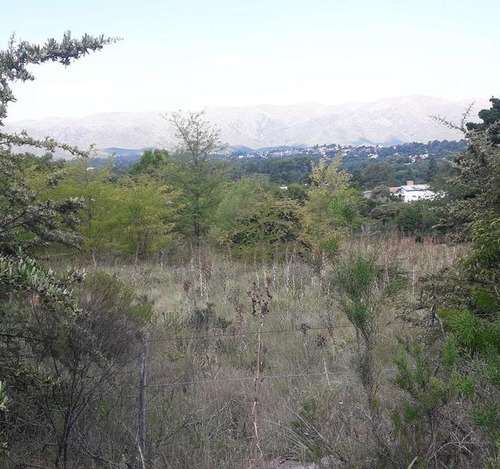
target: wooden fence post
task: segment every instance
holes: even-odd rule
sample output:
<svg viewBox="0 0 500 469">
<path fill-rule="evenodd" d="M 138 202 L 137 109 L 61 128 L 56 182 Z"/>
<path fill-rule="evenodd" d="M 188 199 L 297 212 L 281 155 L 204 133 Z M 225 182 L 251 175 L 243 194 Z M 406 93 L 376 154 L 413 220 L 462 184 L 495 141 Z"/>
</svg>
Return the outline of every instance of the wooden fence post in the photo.
<svg viewBox="0 0 500 469">
<path fill-rule="evenodd" d="M 149 347 L 149 332 L 144 332 L 142 340 L 141 361 L 141 366 L 139 387 L 138 406 L 138 431 L 137 435 L 139 454 L 139 463 L 138 465 L 139 469 L 146 469 L 146 435 L 147 419 L 146 398 L 147 376 L 147 366 Z"/>
</svg>

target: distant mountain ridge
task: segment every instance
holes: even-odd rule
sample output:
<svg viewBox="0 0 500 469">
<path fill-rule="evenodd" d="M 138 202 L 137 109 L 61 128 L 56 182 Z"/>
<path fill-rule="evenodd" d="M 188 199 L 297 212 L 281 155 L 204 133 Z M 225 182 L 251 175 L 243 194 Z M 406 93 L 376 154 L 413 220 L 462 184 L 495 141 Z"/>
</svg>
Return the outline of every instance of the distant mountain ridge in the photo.
<svg viewBox="0 0 500 469">
<path fill-rule="evenodd" d="M 264 105 L 252 107 L 215 107 L 206 109 L 206 118 L 221 128 L 223 140 L 230 145 L 257 148 L 285 145 L 292 146 L 324 144 L 334 142 L 340 144 L 372 144 L 391 145 L 407 142 L 425 142 L 435 140 L 460 140 L 462 134 L 439 123 L 431 116 L 438 116 L 455 123 L 460 123 L 463 114 L 472 101 L 450 101 L 440 98 L 421 96 L 406 96 L 379 100 L 369 103 L 356 102 L 333 106 L 310 103 L 282 106 Z M 25 130 L 34 137 L 51 136 L 66 143 L 83 147 L 94 144 L 99 148 L 119 147 L 132 149 L 136 148 L 157 147 L 173 148 L 175 144 L 174 130 L 168 123 L 162 112 L 113 112 L 92 115 L 82 118 L 47 118 L 6 123 L 6 131 L 18 131 Z M 474 119 L 480 109 L 489 107 L 487 99 L 476 101 L 470 119 Z"/>
</svg>

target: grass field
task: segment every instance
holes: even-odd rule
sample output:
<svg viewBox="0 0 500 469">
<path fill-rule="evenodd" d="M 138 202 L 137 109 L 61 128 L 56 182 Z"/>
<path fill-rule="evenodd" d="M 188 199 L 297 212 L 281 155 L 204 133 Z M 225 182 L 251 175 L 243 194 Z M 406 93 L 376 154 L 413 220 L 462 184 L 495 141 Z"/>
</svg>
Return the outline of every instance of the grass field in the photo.
<svg viewBox="0 0 500 469">
<path fill-rule="evenodd" d="M 360 238 L 343 247 L 345 251 L 376 254 L 382 267 L 396 266 L 405 279 L 405 287 L 396 298 L 384 303 L 377 318 L 376 339 L 373 352 L 376 381 L 375 392 L 379 408 L 376 412 L 368 405 L 366 393 L 354 369 L 360 348 L 355 330 L 337 303 L 331 278 L 336 262 L 308 263 L 291 251 L 281 262 L 243 261 L 205 249 L 188 262 L 97 265 L 103 270 L 132 285 L 154 305 L 155 318 L 149 329 L 150 341 L 148 388 L 148 432 L 150 452 L 158 467 L 191 467 L 214 468 L 249 467 L 277 458 L 302 461 L 315 461 L 328 457 L 332 465 L 365 466 L 378 458 L 375 452 L 389 432 L 388 416 L 397 397 L 392 381 L 395 371 L 394 360 L 400 348 L 396 337 L 418 334 L 426 320 L 428 292 L 422 292 L 420 279 L 450 265 L 466 251 L 466 247 L 435 244 L 431 238 L 417 244 L 413 239 L 394 236 L 388 239 Z M 258 338 L 259 314 L 252 315 L 252 295 L 267 299 L 266 288 L 269 292 L 269 309 L 262 317 L 261 342 Z M 259 378 L 256 382 L 256 350 L 260 353 Z M 257 400 L 257 417 L 253 407 Z"/>
</svg>

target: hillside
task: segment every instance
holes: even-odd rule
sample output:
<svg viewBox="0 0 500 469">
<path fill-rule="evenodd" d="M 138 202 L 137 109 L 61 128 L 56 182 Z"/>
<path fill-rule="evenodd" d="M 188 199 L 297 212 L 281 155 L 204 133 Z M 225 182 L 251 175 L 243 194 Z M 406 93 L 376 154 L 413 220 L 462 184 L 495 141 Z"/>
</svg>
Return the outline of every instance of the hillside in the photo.
<svg viewBox="0 0 500 469">
<path fill-rule="evenodd" d="M 334 142 L 341 144 L 372 144 L 393 145 L 406 142 L 427 142 L 433 140 L 460 140 L 461 133 L 436 122 L 431 116 L 440 116 L 458 124 L 470 101 L 451 102 L 441 98 L 418 96 L 411 96 L 380 100 L 369 103 L 350 103 L 334 106 L 329 106 L 311 103 L 285 106 L 227 107 L 207 108 L 207 119 L 221 128 L 223 140 L 233 146 L 240 145 L 256 148 L 284 145 L 292 146 L 305 145 L 309 146 Z M 57 118 L 12 122 L 6 124 L 6 131 L 18 131 L 25 130 L 35 137 L 50 135 L 64 142 L 85 147 L 93 143 L 99 148 L 113 147 L 128 148 L 162 147 L 171 148 L 175 145 L 174 131 L 167 123 L 163 112 L 143 112 L 139 113 L 111 113 L 97 114 L 81 118 Z M 485 106 L 486 101 L 478 101 L 471 116 L 475 116 L 477 110 Z"/>
</svg>

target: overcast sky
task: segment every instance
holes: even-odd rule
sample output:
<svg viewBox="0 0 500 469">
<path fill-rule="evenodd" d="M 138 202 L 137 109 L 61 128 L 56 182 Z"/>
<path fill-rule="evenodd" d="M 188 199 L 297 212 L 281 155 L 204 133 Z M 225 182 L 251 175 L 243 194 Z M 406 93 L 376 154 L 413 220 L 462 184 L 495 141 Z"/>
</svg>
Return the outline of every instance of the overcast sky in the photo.
<svg viewBox="0 0 500 469">
<path fill-rule="evenodd" d="M 70 30 L 75 37 L 84 33 L 121 37 L 122 41 L 84 58 L 67 68 L 52 63 L 32 69 L 38 78 L 33 83 L 13 85 L 18 101 L 9 108 L 9 121 L 50 116 L 79 117 L 100 112 L 125 111 L 160 111 L 176 109 L 199 109 L 209 106 L 231 106 L 311 102 L 338 104 L 350 101 L 368 101 L 403 95 L 430 95 L 455 100 L 467 100 L 500 95 L 500 27 L 500 0 L 139 0 L 86 0 L 79 2 L 64 0 L 0 0 L 0 48 L 5 48 L 11 34 L 32 42 L 42 42 L 49 37 L 60 38 L 65 30 Z"/>
</svg>

